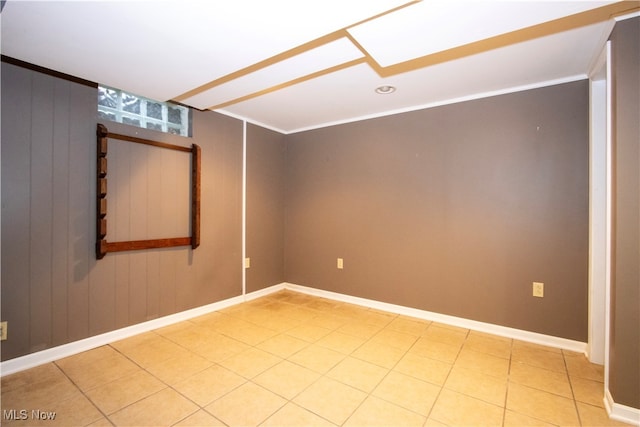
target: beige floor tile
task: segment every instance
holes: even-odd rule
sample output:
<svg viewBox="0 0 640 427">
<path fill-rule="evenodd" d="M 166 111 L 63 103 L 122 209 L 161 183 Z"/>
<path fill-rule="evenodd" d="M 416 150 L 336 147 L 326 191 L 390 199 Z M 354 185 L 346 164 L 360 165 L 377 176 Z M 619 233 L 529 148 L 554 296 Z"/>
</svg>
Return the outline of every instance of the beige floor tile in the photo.
<svg viewBox="0 0 640 427">
<path fill-rule="evenodd" d="M 364 360 L 382 367 L 389 369 L 393 368 L 406 352 L 394 347 L 388 346 L 382 343 L 369 341 L 364 344 L 351 354 L 352 356 L 362 360 Z"/>
<path fill-rule="evenodd" d="M 87 425 L 87 427 L 113 427 L 113 424 L 104 416 L 92 423 Z"/>
<path fill-rule="evenodd" d="M 174 423 L 174 427 L 201 427 L 205 426 L 210 427 L 226 427 L 226 424 L 212 416 L 212 415 L 203 410 L 200 410 L 195 413 L 189 416 L 175 424 Z"/>
<path fill-rule="evenodd" d="M 377 397 L 389 402 L 425 416 L 428 415 L 440 391 L 440 387 L 434 385 L 396 372 L 390 372 L 377 387 L 372 394 Z"/>
<path fill-rule="evenodd" d="M 214 365 L 201 372 L 175 384 L 173 388 L 194 402 L 201 406 L 205 406 L 228 393 L 246 382 L 246 379 L 223 367 L 218 365 Z"/>
<path fill-rule="evenodd" d="M 156 378 L 145 371 L 140 371 L 133 374 L 95 388 L 86 392 L 87 397 L 104 413 L 108 415 L 129 405 L 156 393 L 167 386 Z"/>
<path fill-rule="evenodd" d="M 363 320 L 360 320 L 347 323 L 336 330 L 338 332 L 354 336 L 361 339 L 368 339 L 372 337 L 378 333 L 382 328 L 381 326 L 373 324 L 367 323 Z"/>
<path fill-rule="evenodd" d="M 427 328 L 431 322 L 423 320 L 409 317 L 405 316 L 399 316 L 395 318 L 387 325 L 387 329 L 395 330 L 401 332 L 407 333 L 412 335 L 421 336 L 425 333 Z"/>
<path fill-rule="evenodd" d="M 448 363 L 453 364 L 457 358 L 461 348 L 461 345 L 452 345 L 433 340 L 426 337 L 420 337 L 408 351 L 413 354 L 438 360 Z"/>
<path fill-rule="evenodd" d="M 80 392 L 64 373 L 53 362 L 31 369 L 10 375 L 2 378 L 1 397 L 0 401 L 2 410 L 29 410 L 50 407 L 58 401 L 65 400 L 79 396 Z"/>
<path fill-rule="evenodd" d="M 443 389 L 438 398 L 429 417 L 435 420 L 451 426 L 497 426 L 502 424 L 504 410 L 500 407 L 447 389 Z"/>
<path fill-rule="evenodd" d="M 256 346 L 260 349 L 282 358 L 286 358 L 308 346 L 310 344 L 305 341 L 286 334 L 280 334 L 268 339 Z"/>
<path fill-rule="evenodd" d="M 569 398 L 573 398 L 572 390 L 566 372 L 561 372 L 551 371 L 544 369 L 535 367 L 527 364 L 515 362 L 511 364 L 509 377 L 510 381 L 527 386 L 563 396 Z"/>
<path fill-rule="evenodd" d="M 133 337 L 118 342 L 110 345 L 133 361 L 144 368 L 171 358 L 181 357 L 187 354 L 189 351 L 166 338 L 153 332 L 143 334 L 143 338 Z"/>
<path fill-rule="evenodd" d="M 155 331 L 160 335 L 181 346 L 191 350 L 198 347 L 204 341 L 208 341 L 214 339 L 217 334 L 209 328 L 188 322 L 181 322 L 181 323 L 157 330 Z"/>
<path fill-rule="evenodd" d="M 331 427 L 336 425 L 322 418 L 315 414 L 292 403 L 288 403 L 269 418 L 265 422 L 261 424 L 261 427 L 317 427 Z"/>
<path fill-rule="evenodd" d="M 581 402 L 600 407 L 604 407 L 604 384 L 601 382 L 575 377 L 570 377 L 570 380 L 572 387 L 575 400 Z"/>
<path fill-rule="evenodd" d="M 288 358 L 288 360 L 292 362 L 312 370 L 319 373 L 324 374 L 335 366 L 346 357 L 345 355 L 330 349 L 313 344 Z"/>
<path fill-rule="evenodd" d="M 447 326 L 440 324 L 432 323 L 427 329 L 423 336 L 430 340 L 437 341 L 439 342 L 456 346 L 462 346 L 469 331 L 458 328 L 447 327 Z"/>
<path fill-rule="evenodd" d="M 375 397 L 369 396 L 348 420 L 344 425 L 349 426 L 422 426 L 427 418 L 398 406 Z"/>
<path fill-rule="evenodd" d="M 329 377 L 360 390 L 368 393 L 372 391 L 379 383 L 389 371 L 379 366 L 351 357 L 347 357 L 326 374 Z"/>
<path fill-rule="evenodd" d="M 212 362 L 196 354 L 190 352 L 183 356 L 169 359 L 147 367 L 147 371 L 162 381 L 169 385 L 173 385 L 190 377 L 212 366 Z"/>
<path fill-rule="evenodd" d="M 378 326 L 382 328 L 390 324 L 398 315 L 391 313 L 375 309 L 368 309 L 367 312 L 360 316 L 360 319 L 366 323 Z"/>
<path fill-rule="evenodd" d="M 279 333 L 283 333 L 292 329 L 300 325 L 302 321 L 294 317 L 294 315 L 290 316 L 285 315 L 286 313 L 282 315 L 273 315 L 263 310 L 261 313 L 248 317 L 249 321 L 255 324 Z"/>
<path fill-rule="evenodd" d="M 66 379 L 65 376 L 55 363 L 48 363 L 27 370 L 4 376 L 0 378 L 0 390 L 4 393 L 17 389 L 25 387 L 33 388 L 33 387 L 41 384 L 45 384 L 49 382 L 57 383 L 61 379 Z"/>
<path fill-rule="evenodd" d="M 445 424 L 435 420 L 431 418 L 429 418 L 424 425 L 424 427 L 450 427 Z"/>
<path fill-rule="evenodd" d="M 604 382 L 604 366 L 602 365 L 594 364 L 589 362 L 585 355 L 576 354 L 574 355 L 565 355 L 565 359 L 568 372 L 571 377 L 575 377 L 597 381 Z"/>
<path fill-rule="evenodd" d="M 366 315 L 366 313 L 369 309 L 364 307 L 353 304 L 347 303 L 342 303 L 333 309 L 333 312 L 337 315 L 345 317 L 352 319 L 357 319 L 361 316 Z"/>
<path fill-rule="evenodd" d="M 294 399 L 294 403 L 334 423 L 339 425 L 343 424 L 346 420 L 366 398 L 367 394 L 361 391 L 329 378 L 322 377 Z"/>
<path fill-rule="evenodd" d="M 276 331 L 259 326 L 246 322 L 248 324 L 242 327 L 224 330 L 221 333 L 251 346 L 254 346 L 278 334 Z"/>
<path fill-rule="evenodd" d="M 293 398 L 317 380 L 321 376 L 316 372 L 288 361 L 283 361 L 254 378 L 253 381 L 266 389 L 275 393 L 289 400 Z"/>
<path fill-rule="evenodd" d="M 201 341 L 199 345 L 195 346 L 192 350 L 192 352 L 213 362 L 219 362 L 247 350 L 252 347 L 246 344 L 218 333 L 214 333 L 208 340 Z"/>
<path fill-rule="evenodd" d="M 336 315 L 337 314 L 330 314 L 325 313 L 309 319 L 309 323 L 318 326 L 329 329 L 333 331 L 351 321 L 351 319 Z"/>
<path fill-rule="evenodd" d="M 199 408 L 174 390 L 167 388 L 142 400 L 124 408 L 108 417 L 117 426 L 170 426 L 196 412 Z"/>
<path fill-rule="evenodd" d="M 141 368 L 124 356 L 109 346 L 103 346 L 77 355 L 71 356 L 55 362 L 83 392 L 98 386 L 102 385 L 141 370 Z"/>
<path fill-rule="evenodd" d="M 504 427 L 553 427 L 554 424 L 547 423 L 541 420 L 537 419 L 521 414 L 508 410 L 505 411 Z"/>
<path fill-rule="evenodd" d="M 256 348 L 249 348 L 248 350 L 233 356 L 220 362 L 221 365 L 234 372 L 248 379 L 252 378 L 281 362 L 281 358 Z"/>
<path fill-rule="evenodd" d="M 317 345 L 322 346 L 346 355 L 350 354 L 364 343 L 367 340 L 358 337 L 337 331 L 333 331 L 316 342 Z"/>
<path fill-rule="evenodd" d="M 514 340 L 514 345 L 512 349 L 512 362 L 517 363 L 522 363 L 541 368 L 558 372 L 564 372 L 566 371 L 564 359 L 560 351 L 551 351 L 546 347 L 532 345 L 516 345 Z"/>
<path fill-rule="evenodd" d="M 233 426 L 257 426 L 275 413 L 286 404 L 286 400 L 279 396 L 251 382 L 247 382 L 226 395 L 207 406 L 205 410 L 228 425 Z"/>
<path fill-rule="evenodd" d="M 492 336 L 481 332 L 471 331 L 464 343 L 464 348 L 479 352 L 488 354 L 502 358 L 509 359 L 511 355 L 511 344 L 512 340 L 507 338 Z"/>
<path fill-rule="evenodd" d="M 301 339 L 310 343 L 314 343 L 325 336 L 332 332 L 332 330 L 318 326 L 309 324 L 303 324 L 287 331 L 287 334 L 296 338 Z"/>
<path fill-rule="evenodd" d="M 444 386 L 446 388 L 504 408 L 507 388 L 507 380 L 485 374 L 481 372 L 456 366 L 451 371 Z"/>
<path fill-rule="evenodd" d="M 225 315 L 221 312 L 218 311 L 209 313 L 190 319 L 190 322 L 203 326 L 217 323 L 218 319 L 219 319 Z M 229 307 L 230 308 L 236 308 L 240 310 L 244 308 L 244 304 L 240 304 L 235 306 Z"/>
<path fill-rule="evenodd" d="M 514 383 L 510 383 L 507 395 L 507 409 L 557 425 L 579 425 L 575 405 L 573 400 L 558 395 L 535 389 Z"/>
<path fill-rule="evenodd" d="M 300 324 L 307 323 L 318 316 L 320 313 L 312 309 L 307 308 L 303 307 L 295 307 L 289 310 L 285 313 L 282 314 L 291 320 Z"/>
<path fill-rule="evenodd" d="M 418 356 L 412 353 L 407 353 L 397 364 L 393 369 L 393 370 L 436 385 L 443 386 L 452 367 L 451 364 L 437 360 Z"/>
<path fill-rule="evenodd" d="M 104 417 L 98 410 L 85 396 L 79 394 L 72 398 L 56 402 L 55 406 L 39 408 L 40 412 L 35 412 L 29 411 L 27 420 L 19 423 L 10 423 L 11 426 L 27 425 L 31 427 L 46 426 L 85 426 L 99 421 Z"/>
<path fill-rule="evenodd" d="M 582 354 L 505 338 L 288 291 L 284 291 L 130 338 L 0 379 L 3 422 L 8 427 L 48 425 L 175 425 L 179 426 L 224 425 L 421 425 L 432 427 L 485 424 L 510 426 L 551 425 L 619 426 L 624 424 L 609 420 L 603 407 L 603 367 L 592 363 Z M 7 420 L 12 410 L 33 409 L 56 413 L 56 420 Z"/>
<path fill-rule="evenodd" d="M 397 348 L 403 351 L 406 351 L 413 346 L 413 344 L 417 341 L 418 337 L 417 335 L 410 334 L 403 332 L 385 328 L 373 337 L 372 337 L 370 341 L 380 343 Z"/>
<path fill-rule="evenodd" d="M 456 366 L 477 371 L 493 376 L 506 379 L 509 371 L 509 360 L 499 357 L 484 353 L 480 353 L 463 347 L 459 354 L 454 366 Z"/>
<path fill-rule="evenodd" d="M 339 302 L 323 298 L 315 298 L 303 304 L 308 308 L 325 312 L 330 312 L 336 307 L 340 305 Z"/>
<path fill-rule="evenodd" d="M 628 424 L 610 419 L 607 414 L 605 408 L 594 406 L 579 402 L 578 401 L 577 406 L 582 426 L 597 427 L 620 426 L 631 426 Z"/>
<path fill-rule="evenodd" d="M 541 345 L 524 341 L 517 340 L 513 340 L 512 349 L 520 350 L 527 349 L 539 351 L 543 351 L 555 353 L 562 354 L 562 350 L 558 348 Z"/>
</svg>

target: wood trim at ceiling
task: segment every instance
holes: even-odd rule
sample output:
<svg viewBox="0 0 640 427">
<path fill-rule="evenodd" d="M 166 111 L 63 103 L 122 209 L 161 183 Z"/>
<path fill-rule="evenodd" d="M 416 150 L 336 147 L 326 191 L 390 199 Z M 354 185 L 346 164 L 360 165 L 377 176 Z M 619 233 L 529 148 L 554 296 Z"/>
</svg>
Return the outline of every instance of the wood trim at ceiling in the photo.
<svg viewBox="0 0 640 427">
<path fill-rule="evenodd" d="M 5 63 L 10 64 L 27 69 L 65 80 L 87 86 L 94 88 L 98 88 L 98 83 L 87 80 L 67 74 L 17 59 L 9 56 L 1 55 L 0 60 Z"/>
<path fill-rule="evenodd" d="M 637 2 L 631 2 L 623 1 L 582 12 L 496 36 L 443 51 L 427 55 L 400 63 L 385 67 L 380 66 L 372 57 L 373 69 L 382 77 L 387 77 L 407 72 L 476 54 L 554 34 L 594 24 L 612 19 L 617 16 L 629 13 L 640 9 Z"/>
<path fill-rule="evenodd" d="M 178 102 L 280 62 L 345 37 L 363 53 L 364 57 L 279 84 L 208 108 L 212 110 L 226 107 L 309 80 L 360 64 L 366 63 L 381 77 L 385 78 L 499 48 L 605 21 L 640 10 L 639 1 L 622 1 L 510 32 L 468 44 L 385 67 L 380 65 L 366 49 L 349 33 L 348 29 L 414 4 L 422 0 L 415 0 L 408 3 L 329 34 L 227 75 L 200 86 L 174 98 Z"/>
<path fill-rule="evenodd" d="M 342 29 L 333 32 L 313 40 L 261 61 L 197 87 L 174 98 L 175 102 L 179 102 L 226 83 L 288 59 L 335 41 L 348 35 L 346 30 L 353 27 L 396 11 L 421 1 L 423 0 L 411 0 L 405 4 L 363 20 Z"/>
<path fill-rule="evenodd" d="M 276 85 L 263 90 L 246 95 L 208 108 L 210 110 L 220 109 L 230 105 L 236 104 L 260 96 L 273 92 L 310 80 L 329 74 L 364 63 L 368 63 L 367 58 L 360 58 L 306 75 L 281 84 Z"/>
</svg>

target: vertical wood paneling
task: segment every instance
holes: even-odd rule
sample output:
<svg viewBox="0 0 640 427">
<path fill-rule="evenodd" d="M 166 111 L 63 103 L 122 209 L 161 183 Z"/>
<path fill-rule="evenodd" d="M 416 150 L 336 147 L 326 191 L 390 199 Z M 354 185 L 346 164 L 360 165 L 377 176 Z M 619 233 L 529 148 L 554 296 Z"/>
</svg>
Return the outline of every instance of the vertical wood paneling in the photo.
<svg viewBox="0 0 640 427">
<path fill-rule="evenodd" d="M 130 166 L 129 161 L 131 149 L 131 144 L 110 140 L 108 151 L 108 172 L 107 177 L 108 181 L 107 202 L 107 241 L 120 241 L 127 240 L 130 233 L 130 218 L 128 214 L 131 208 L 130 203 L 130 190 L 129 186 L 130 176 Z M 115 327 L 119 328 L 130 325 L 129 314 L 130 257 L 125 253 L 113 254 L 115 266 Z"/>
<path fill-rule="evenodd" d="M 130 240 L 148 239 L 147 211 L 148 203 L 148 185 L 147 180 L 149 163 L 148 162 L 148 148 L 134 143 L 131 147 L 130 164 L 130 212 L 127 213 L 130 217 Z M 147 276 L 148 272 L 147 259 L 147 251 L 139 251 L 130 253 L 131 260 L 129 282 L 129 321 L 135 323 L 147 320 Z"/>
<path fill-rule="evenodd" d="M 165 172 L 157 165 L 162 165 L 162 151 L 168 151 L 155 147 L 148 147 L 145 157 L 149 165 L 146 178 L 147 184 L 147 219 L 148 233 L 147 238 L 152 239 L 169 236 L 164 228 L 164 215 L 161 209 L 161 202 L 164 194 L 172 194 L 169 192 L 164 192 L 162 185 L 162 174 Z M 158 318 L 159 308 L 159 274 L 160 254 L 161 250 L 152 250 L 146 252 L 147 258 L 147 284 L 146 319 Z"/>
<path fill-rule="evenodd" d="M 2 181 L 2 299 L 2 320 L 9 321 L 10 327 L 11 345 L 6 345 L 9 341 L 4 342 L 1 348 L 3 360 L 30 352 L 30 318 L 29 284 L 30 244 L 30 174 L 31 128 L 31 75 L 23 73 L 19 68 L 4 64 L 1 75 L 2 83 L 2 147 L 1 165 Z"/>
<path fill-rule="evenodd" d="M 98 262 L 92 261 L 94 264 L 91 271 L 91 279 L 89 285 L 89 334 L 94 335 L 115 329 L 116 319 L 115 321 L 116 311 L 115 273 L 114 271 L 115 261 L 113 257 L 106 257 Z"/>
<path fill-rule="evenodd" d="M 70 150 L 69 125 L 70 117 L 69 82 L 56 79 L 54 93 L 53 154 L 53 184 L 52 241 L 52 308 L 52 345 L 60 345 L 68 341 L 67 320 L 68 313 L 67 306 L 67 284 L 69 280 L 67 264 L 68 257 L 69 215 L 68 205 L 69 197 L 69 160 Z"/>
<path fill-rule="evenodd" d="M 30 249 L 30 308 L 31 325 L 30 338 L 32 352 L 49 347 L 51 340 L 51 327 L 41 327 L 50 323 L 52 315 L 51 299 L 52 291 L 52 236 L 51 219 L 53 210 L 52 191 L 53 166 L 52 162 L 53 154 L 54 78 L 39 73 L 33 75 L 32 88 L 31 154 L 31 171 Z"/>
<path fill-rule="evenodd" d="M 93 178 L 95 173 L 95 105 L 97 96 L 95 89 L 79 85 L 70 85 L 70 103 L 73 113 L 73 118 L 70 123 L 69 211 L 70 215 L 69 246 L 68 321 L 69 340 L 77 340 L 89 336 L 89 275 L 90 261 L 94 259 L 95 234 L 94 229 L 95 187 Z"/>
<path fill-rule="evenodd" d="M 1 289 L 2 317 L 10 323 L 10 339 L 2 344 L 2 360 L 7 360 L 42 348 L 65 343 L 237 295 L 241 293 L 241 225 L 240 221 L 242 125 L 240 121 L 209 112 L 194 112 L 194 139 L 187 139 L 114 123 L 107 123 L 110 131 L 188 146 L 193 142 L 201 146 L 207 159 L 203 162 L 203 244 L 195 251 L 188 247 L 109 254 L 98 262 L 95 258 L 95 161 L 96 89 L 2 63 L 2 285 Z M 130 143 L 110 154 L 115 142 L 110 141 L 108 193 L 119 196 L 108 200 L 109 213 L 107 239 L 113 241 L 145 238 L 161 229 L 180 236 L 189 234 L 189 156 L 169 152 L 167 159 L 148 150 L 134 153 Z M 156 210 L 158 217 L 148 217 Z"/>
<path fill-rule="evenodd" d="M 159 306 L 158 308 L 159 316 L 163 316 L 172 313 L 176 311 L 175 297 L 176 275 L 176 266 L 177 252 L 180 251 L 173 248 L 170 248 L 160 253 L 160 264 L 158 270 L 159 274 L 158 291 Z"/>
</svg>

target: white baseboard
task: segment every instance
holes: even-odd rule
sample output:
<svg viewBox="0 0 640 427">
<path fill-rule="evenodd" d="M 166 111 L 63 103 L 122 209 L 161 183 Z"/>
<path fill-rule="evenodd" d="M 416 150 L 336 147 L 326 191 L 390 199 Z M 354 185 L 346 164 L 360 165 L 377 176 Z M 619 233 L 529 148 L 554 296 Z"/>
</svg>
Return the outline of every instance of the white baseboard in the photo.
<svg viewBox="0 0 640 427">
<path fill-rule="evenodd" d="M 626 423 L 635 426 L 640 426 L 640 409 L 634 408 L 621 404 L 615 403 L 608 389 L 606 389 L 605 392 L 604 402 L 605 408 L 610 419 Z"/>
<path fill-rule="evenodd" d="M 173 324 L 244 302 L 250 295 L 235 297 L 203 306 L 144 322 L 134 325 L 76 341 L 8 360 L 0 363 L 0 376 L 4 376 L 44 364 L 85 351 L 105 345 L 136 335 Z"/>
<path fill-rule="evenodd" d="M 181 312 L 102 334 L 16 358 L 0 363 L 0 375 L 4 376 L 66 357 L 126 338 L 186 320 L 286 289 L 293 291 L 389 312 L 437 322 L 538 344 L 584 353 L 586 349 L 586 343 L 471 320 L 377 301 L 308 287 L 287 283 L 281 283 L 270 287 L 232 298 Z"/>
<path fill-rule="evenodd" d="M 290 290 L 334 300 L 345 302 L 389 312 L 464 328 L 542 345 L 586 354 L 587 344 L 582 342 L 501 326 L 423 310 L 371 300 L 293 284 L 286 282 L 285 287 Z"/>
</svg>

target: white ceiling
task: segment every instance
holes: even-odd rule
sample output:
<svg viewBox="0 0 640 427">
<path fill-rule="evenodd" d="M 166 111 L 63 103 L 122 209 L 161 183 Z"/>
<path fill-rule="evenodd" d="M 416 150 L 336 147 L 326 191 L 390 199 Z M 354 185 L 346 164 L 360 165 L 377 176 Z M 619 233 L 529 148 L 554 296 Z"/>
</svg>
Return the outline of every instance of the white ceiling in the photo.
<svg viewBox="0 0 640 427">
<path fill-rule="evenodd" d="M 175 100 L 200 109 L 212 109 L 286 133 L 490 95 L 584 78 L 611 31 L 613 16 L 638 8 L 637 3 L 615 1 L 401 0 L 293 0 L 71 1 L 29 1 L 9 0 L 1 13 L 2 55 L 158 100 Z M 373 90 L 380 85 L 393 85 L 398 89 L 391 95 L 378 95 Z"/>
</svg>

